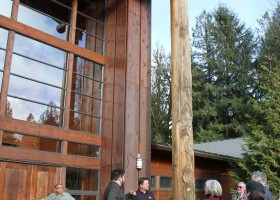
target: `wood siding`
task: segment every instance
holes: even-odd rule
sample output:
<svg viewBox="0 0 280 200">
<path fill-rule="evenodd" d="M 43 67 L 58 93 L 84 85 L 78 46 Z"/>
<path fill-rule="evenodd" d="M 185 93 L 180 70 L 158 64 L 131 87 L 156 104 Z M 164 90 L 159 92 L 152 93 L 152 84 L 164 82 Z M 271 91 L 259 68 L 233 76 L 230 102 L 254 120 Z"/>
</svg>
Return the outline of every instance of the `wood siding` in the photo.
<svg viewBox="0 0 280 200">
<path fill-rule="evenodd" d="M 206 158 L 195 156 L 195 171 L 194 173 L 196 181 L 200 180 L 202 181 L 210 179 L 216 179 L 221 183 L 223 191 L 223 199 L 231 199 L 231 190 L 234 186 L 234 179 L 232 175 L 229 171 L 230 164 L 226 161 L 217 160 L 209 158 Z M 156 149 L 152 149 L 151 174 L 153 176 L 158 176 L 155 178 L 162 177 L 172 177 L 172 170 L 173 172 L 172 163 L 172 153 L 169 151 L 160 150 Z M 156 199 L 167 199 L 172 196 L 172 189 L 159 189 L 159 182 L 156 182 L 156 188 L 152 188 L 153 193 L 154 192 Z M 195 195 L 196 193 L 196 200 L 202 200 L 205 196 L 203 188 L 202 190 L 196 190 Z M 160 180 L 155 179 L 158 181 Z"/>
<path fill-rule="evenodd" d="M 106 60 L 104 82 L 103 120 L 102 123 L 103 130 L 102 139 L 102 147 L 101 174 L 101 190 L 103 192 L 110 179 L 110 173 L 112 169 L 120 167 L 125 169 L 126 173 L 126 182 L 124 190 L 126 192 L 133 188 L 137 188 L 137 179 L 141 176 L 150 176 L 150 144 L 151 140 L 150 115 L 150 106 L 151 46 L 151 0 L 109 0 L 108 5 L 106 33 Z M 143 167 L 139 172 L 136 168 L 136 157 L 139 152 L 143 160 Z"/>
</svg>

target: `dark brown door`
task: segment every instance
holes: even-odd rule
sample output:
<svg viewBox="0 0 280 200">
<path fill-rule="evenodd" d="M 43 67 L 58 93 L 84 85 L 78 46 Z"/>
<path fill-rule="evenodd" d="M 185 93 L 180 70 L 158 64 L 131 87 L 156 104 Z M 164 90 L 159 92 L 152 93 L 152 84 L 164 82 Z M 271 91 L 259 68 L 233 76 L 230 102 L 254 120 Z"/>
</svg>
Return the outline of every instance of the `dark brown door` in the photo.
<svg viewBox="0 0 280 200">
<path fill-rule="evenodd" d="M 2 162 L 1 161 L 0 182 L 0 200 L 39 200 L 45 197 L 50 193 L 53 192 L 54 185 L 58 182 L 59 173 L 59 169 L 54 167 L 40 166 L 25 164 Z"/>
</svg>

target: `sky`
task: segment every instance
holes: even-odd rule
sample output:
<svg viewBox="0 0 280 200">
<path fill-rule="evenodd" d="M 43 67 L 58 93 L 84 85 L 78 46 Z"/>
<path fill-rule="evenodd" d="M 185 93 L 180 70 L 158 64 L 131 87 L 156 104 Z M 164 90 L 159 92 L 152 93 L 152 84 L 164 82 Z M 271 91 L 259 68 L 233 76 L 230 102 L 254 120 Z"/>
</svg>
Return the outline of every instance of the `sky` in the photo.
<svg viewBox="0 0 280 200">
<path fill-rule="evenodd" d="M 247 27 L 250 27 L 254 30 L 258 26 L 257 19 L 260 19 L 263 14 L 267 11 L 269 12 L 273 10 L 275 4 L 275 0 L 188 0 L 188 13 L 190 28 L 189 26 L 190 32 L 192 27 L 194 27 L 196 17 L 204 10 L 212 12 L 216 8 L 217 8 L 219 3 L 222 3 L 229 7 L 234 13 L 236 13 L 240 20 L 245 23 Z M 156 44 L 162 45 L 165 49 L 166 53 L 171 51 L 170 20 L 170 0 L 152 0 L 152 50 L 156 49 Z"/>
</svg>

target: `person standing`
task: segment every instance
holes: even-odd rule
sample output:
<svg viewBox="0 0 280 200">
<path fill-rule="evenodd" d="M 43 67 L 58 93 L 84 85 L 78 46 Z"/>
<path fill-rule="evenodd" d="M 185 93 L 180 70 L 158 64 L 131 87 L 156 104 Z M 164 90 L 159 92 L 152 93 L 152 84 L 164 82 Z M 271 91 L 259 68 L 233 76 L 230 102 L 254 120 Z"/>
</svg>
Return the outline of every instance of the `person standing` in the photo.
<svg viewBox="0 0 280 200">
<path fill-rule="evenodd" d="M 246 193 L 247 199 L 248 200 L 265 200 L 265 187 L 260 182 L 254 181 L 249 181 L 246 186 L 247 190 L 247 195 Z"/>
<path fill-rule="evenodd" d="M 76 200 L 68 193 L 63 191 L 63 187 L 62 184 L 59 183 L 55 185 L 55 192 L 50 194 L 50 195 L 45 198 L 44 200 Z"/>
<path fill-rule="evenodd" d="M 125 171 L 121 169 L 116 169 L 111 171 L 111 180 L 107 187 L 106 188 L 103 195 L 103 200 L 126 200 L 130 199 L 132 195 L 135 195 L 135 191 L 133 190 L 132 189 L 129 194 L 128 192 L 125 196 L 122 192 L 122 187 L 125 182 Z"/>
<path fill-rule="evenodd" d="M 243 182 L 239 182 L 237 185 L 237 191 L 234 195 L 233 193 L 232 200 L 245 200 L 246 198 L 246 184 Z"/>
<path fill-rule="evenodd" d="M 132 200 L 155 200 L 154 194 L 150 191 L 149 190 L 149 179 L 146 177 L 141 177 L 140 179 L 139 177 L 138 183 L 138 187 L 139 187 L 137 191 L 136 190 L 136 195 L 134 196 L 132 196 Z"/>
<path fill-rule="evenodd" d="M 265 190 L 265 200 L 275 200 L 275 198 L 272 193 L 269 189 L 267 183 L 267 177 L 265 173 L 259 171 L 255 171 L 252 173 L 251 180 L 256 181 L 260 183 L 264 186 Z"/>
<path fill-rule="evenodd" d="M 205 198 L 206 196 L 205 200 L 221 200 L 222 198 L 222 188 L 220 184 L 217 180 L 207 180 L 205 183 L 205 188 L 204 186 L 205 194 Z"/>
</svg>

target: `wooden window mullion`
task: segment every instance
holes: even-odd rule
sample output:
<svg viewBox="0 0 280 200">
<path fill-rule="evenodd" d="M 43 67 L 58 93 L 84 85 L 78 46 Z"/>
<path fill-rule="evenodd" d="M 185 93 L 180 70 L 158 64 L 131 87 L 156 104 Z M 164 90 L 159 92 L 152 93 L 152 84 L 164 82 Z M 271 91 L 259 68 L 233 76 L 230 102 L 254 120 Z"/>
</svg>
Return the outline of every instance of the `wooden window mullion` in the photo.
<svg viewBox="0 0 280 200">
<path fill-rule="evenodd" d="M 0 116 L 3 117 L 5 116 L 6 107 L 7 95 L 8 91 L 9 75 L 10 74 L 12 57 L 13 49 L 14 44 L 15 32 L 10 30 L 8 36 L 7 47 L 6 51 L 4 69 L 2 83 L 1 96 L 0 105 Z M 12 14 L 11 18 L 14 20 L 17 20 L 19 4 L 19 0 L 14 0 L 13 3 L 12 10 Z M 2 131 L 0 137 L 0 142 L 2 142 Z"/>
</svg>

